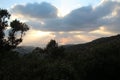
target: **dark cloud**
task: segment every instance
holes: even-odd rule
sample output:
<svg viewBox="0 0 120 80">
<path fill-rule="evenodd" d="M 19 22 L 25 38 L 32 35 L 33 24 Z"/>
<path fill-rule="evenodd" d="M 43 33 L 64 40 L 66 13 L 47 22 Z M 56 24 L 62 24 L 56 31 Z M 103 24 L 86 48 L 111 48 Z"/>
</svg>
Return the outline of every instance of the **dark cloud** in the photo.
<svg viewBox="0 0 120 80">
<path fill-rule="evenodd" d="M 21 5 L 17 5 L 12 8 L 13 12 L 21 14 L 26 16 L 26 15 L 31 17 L 32 18 L 36 18 L 38 19 L 34 21 L 27 20 L 29 21 L 27 23 L 32 26 L 32 28 L 43 31 L 91 31 L 97 29 L 99 29 L 100 26 L 104 26 L 105 27 L 109 30 L 115 32 L 119 32 L 120 30 L 120 26 L 119 28 L 120 22 L 119 24 L 120 16 L 119 17 L 120 9 L 120 3 L 116 1 L 108 0 L 104 1 L 102 3 L 95 7 L 89 6 L 81 7 L 77 9 L 72 11 L 67 15 L 61 18 L 62 17 L 57 17 L 57 9 L 53 6 L 48 3 L 44 3 L 38 4 L 39 3 L 30 4 L 24 5 L 26 6 Z M 37 20 L 40 19 L 43 18 L 45 19 L 41 21 L 45 23 L 43 24 Z M 113 15 L 114 11 L 116 11 L 116 15 Z"/>
<path fill-rule="evenodd" d="M 34 18 L 41 18 L 39 19 L 43 18 L 41 19 L 48 18 L 53 18 L 57 17 L 57 8 L 46 2 L 41 2 L 43 3 L 31 3 L 24 5 L 15 5 L 11 10 L 12 13 L 13 11 L 13 14 L 19 14 L 24 16 L 25 17 L 26 16 Z"/>
</svg>

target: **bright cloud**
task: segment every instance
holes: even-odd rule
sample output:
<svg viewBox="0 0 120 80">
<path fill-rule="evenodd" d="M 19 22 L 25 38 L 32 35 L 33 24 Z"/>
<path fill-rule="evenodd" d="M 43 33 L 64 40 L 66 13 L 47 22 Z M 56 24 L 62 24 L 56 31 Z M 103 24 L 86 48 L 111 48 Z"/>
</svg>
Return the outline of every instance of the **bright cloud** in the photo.
<svg viewBox="0 0 120 80">
<path fill-rule="evenodd" d="M 88 33 L 96 34 L 107 35 L 111 35 L 116 34 L 109 31 L 108 32 L 104 26 L 102 26 L 100 27 L 98 28 L 100 29 L 94 30 Z"/>
</svg>

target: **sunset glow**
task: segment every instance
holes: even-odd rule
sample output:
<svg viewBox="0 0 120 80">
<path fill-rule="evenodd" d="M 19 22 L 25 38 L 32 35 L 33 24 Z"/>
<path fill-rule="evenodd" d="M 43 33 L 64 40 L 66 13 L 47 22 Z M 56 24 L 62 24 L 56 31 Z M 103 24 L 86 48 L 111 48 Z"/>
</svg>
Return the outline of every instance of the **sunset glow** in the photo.
<svg viewBox="0 0 120 80">
<path fill-rule="evenodd" d="M 21 1 L 15 0 L 10 0 L 8 1 L 2 0 L 0 4 L 0 7 L 3 8 L 8 9 L 11 15 L 11 21 L 15 19 L 17 19 L 21 21 L 21 22 L 25 22 L 30 28 L 30 29 L 26 34 L 24 37 L 24 40 L 22 44 L 20 45 L 29 45 L 42 46 L 48 42 L 49 40 L 53 39 L 57 40 L 57 41 L 60 45 L 65 44 L 63 45 L 68 44 L 81 43 L 88 42 L 94 39 L 101 37 L 113 35 L 119 33 L 120 29 L 119 27 L 120 23 L 118 22 L 120 18 L 119 14 L 120 12 L 120 4 L 119 0 L 74 0 L 19 0 Z M 2 5 L 7 3 L 11 3 L 7 5 Z M 40 42 L 39 43 L 39 44 L 36 43 Z"/>
</svg>

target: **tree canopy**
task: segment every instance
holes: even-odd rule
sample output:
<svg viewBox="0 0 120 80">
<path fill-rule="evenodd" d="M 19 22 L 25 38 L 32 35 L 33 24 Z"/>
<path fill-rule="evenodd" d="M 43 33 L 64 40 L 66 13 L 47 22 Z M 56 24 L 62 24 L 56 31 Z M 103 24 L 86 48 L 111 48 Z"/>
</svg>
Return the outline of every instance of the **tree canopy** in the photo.
<svg viewBox="0 0 120 80">
<path fill-rule="evenodd" d="M 16 19 L 11 22 L 9 20 L 10 20 L 10 16 L 11 16 L 9 12 L 5 9 L 0 9 L 0 50 L 10 50 L 17 47 L 22 41 L 23 39 L 23 35 L 24 37 L 25 32 L 29 30 L 29 28 L 27 24 L 23 23 Z M 10 26 L 8 23 L 8 20 L 10 22 Z M 10 27 L 10 29 L 8 30 L 7 27 Z M 5 31 L 9 31 L 7 33 L 5 33 Z"/>
</svg>

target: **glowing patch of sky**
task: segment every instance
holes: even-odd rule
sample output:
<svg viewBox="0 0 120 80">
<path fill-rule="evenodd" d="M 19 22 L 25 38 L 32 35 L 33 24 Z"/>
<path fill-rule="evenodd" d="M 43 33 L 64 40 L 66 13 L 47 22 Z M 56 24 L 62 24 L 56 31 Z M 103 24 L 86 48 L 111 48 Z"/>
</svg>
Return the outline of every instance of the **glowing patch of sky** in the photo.
<svg viewBox="0 0 120 80">
<path fill-rule="evenodd" d="M 61 0 L 61 6 L 59 8 L 61 12 L 62 17 L 63 16 L 67 14 L 72 10 L 80 7 L 83 6 L 93 5 L 93 6 L 99 3 L 101 1 L 99 0 L 75 0 L 77 1 L 73 0 Z"/>
</svg>

